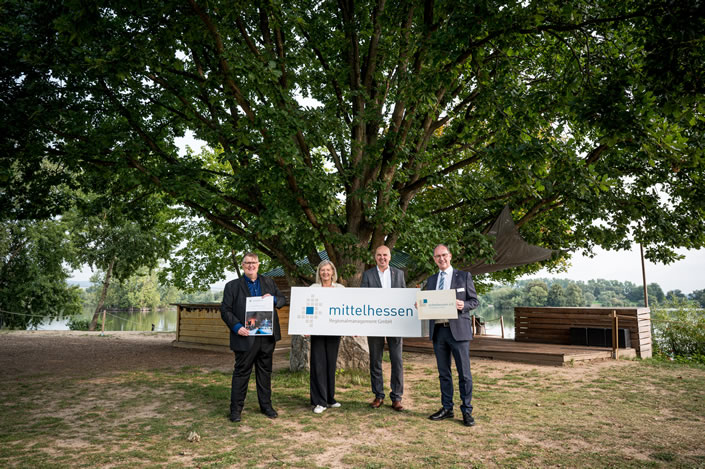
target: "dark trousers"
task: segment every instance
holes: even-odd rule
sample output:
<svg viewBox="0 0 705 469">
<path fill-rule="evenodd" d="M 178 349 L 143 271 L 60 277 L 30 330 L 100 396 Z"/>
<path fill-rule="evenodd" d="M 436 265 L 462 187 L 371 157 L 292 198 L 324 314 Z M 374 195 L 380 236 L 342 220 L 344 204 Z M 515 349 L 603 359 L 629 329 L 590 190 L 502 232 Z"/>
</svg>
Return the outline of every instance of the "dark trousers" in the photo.
<svg viewBox="0 0 705 469">
<path fill-rule="evenodd" d="M 453 410 L 453 381 L 451 371 L 451 356 L 454 358 L 459 379 L 459 388 L 461 400 L 461 412 L 466 413 L 471 413 L 473 408 L 471 404 L 473 387 L 469 354 L 469 341 L 456 341 L 453 337 L 450 328 L 435 326 L 434 330 L 433 343 L 439 374 L 442 404 L 443 408 Z"/>
<path fill-rule="evenodd" d="M 376 397 L 382 399 L 385 397 L 383 380 L 383 375 L 382 360 L 384 348 L 385 337 L 368 337 L 368 342 L 370 362 L 371 388 Z M 391 365 L 391 389 L 390 396 L 393 401 L 401 400 L 403 392 L 403 371 L 402 348 L 402 338 L 398 337 L 386 337 L 389 350 Z"/>
<path fill-rule="evenodd" d="M 253 365 L 255 369 L 256 387 L 260 410 L 272 408 L 271 397 L 271 385 L 272 361 L 275 342 L 274 337 L 256 337 L 252 346 L 248 351 L 235 351 L 235 364 L 232 378 L 231 399 L 230 409 L 231 413 L 240 413 L 244 406 L 244 402 L 247 394 L 249 381 Z"/>
<path fill-rule="evenodd" d="M 310 344 L 310 387 L 311 405 L 326 407 L 335 403 L 335 380 L 337 359 L 340 340 L 340 336 L 313 336 L 312 334 Z"/>
</svg>

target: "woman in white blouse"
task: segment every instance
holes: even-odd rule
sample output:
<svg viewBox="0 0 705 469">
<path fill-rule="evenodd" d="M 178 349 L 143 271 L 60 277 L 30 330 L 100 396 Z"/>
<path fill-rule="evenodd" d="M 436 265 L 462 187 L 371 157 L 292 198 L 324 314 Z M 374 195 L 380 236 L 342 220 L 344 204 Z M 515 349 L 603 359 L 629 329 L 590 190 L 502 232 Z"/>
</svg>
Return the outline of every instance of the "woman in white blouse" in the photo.
<svg viewBox="0 0 705 469">
<path fill-rule="evenodd" d="M 311 335 L 310 340 L 310 387 L 311 403 L 314 413 L 320 414 L 328 408 L 334 408 L 342 406 L 335 399 L 335 379 L 337 358 L 340 340 L 340 336 L 319 336 Z M 332 262 L 325 260 L 318 265 L 316 273 L 316 282 L 310 287 L 337 288 L 344 288 L 344 286 L 336 282 L 337 278 L 337 270 Z"/>
</svg>

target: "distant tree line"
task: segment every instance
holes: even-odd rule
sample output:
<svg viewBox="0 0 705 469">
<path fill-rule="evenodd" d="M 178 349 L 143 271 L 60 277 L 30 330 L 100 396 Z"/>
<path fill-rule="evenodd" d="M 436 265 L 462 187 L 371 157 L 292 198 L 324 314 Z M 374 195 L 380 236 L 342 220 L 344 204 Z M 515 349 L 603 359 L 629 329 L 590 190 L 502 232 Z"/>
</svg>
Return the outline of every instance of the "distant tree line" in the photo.
<svg viewBox="0 0 705 469">
<path fill-rule="evenodd" d="M 598 306 L 608 307 L 643 306 L 643 286 L 626 281 L 598 279 L 585 282 L 566 279 L 546 279 L 521 280 L 511 285 L 498 286 L 481 296 L 483 305 L 491 304 L 497 309 L 510 309 L 516 306 Z M 140 308 L 157 309 L 175 303 L 201 303 L 220 302 L 222 298 L 222 291 L 202 291 L 186 292 L 160 281 L 159 269 L 141 268 L 133 275 L 124 280 L 112 282 L 107 292 L 104 304 L 105 308 Z M 690 301 L 694 306 L 705 307 L 705 289 L 697 290 L 685 295 L 679 288 L 665 293 L 658 283 L 650 283 L 648 287 L 649 305 L 653 307 L 675 301 Z M 99 271 L 91 277 L 92 285 L 83 291 L 82 299 L 84 306 L 95 306 L 101 293 L 104 272 Z"/>
<path fill-rule="evenodd" d="M 222 291 L 205 291 L 185 292 L 173 286 L 160 282 L 159 273 L 156 269 L 141 268 L 133 275 L 124 280 L 112 282 L 107 291 L 104 302 L 103 307 L 110 309 L 156 309 L 163 308 L 175 303 L 205 303 L 220 302 L 222 298 Z M 97 303 L 102 292 L 104 272 L 99 271 L 90 278 L 92 285 L 84 290 L 82 294 L 82 300 L 84 307 L 94 307 Z"/>
<path fill-rule="evenodd" d="M 585 282 L 566 279 L 532 279 L 516 281 L 513 285 L 496 287 L 484 295 L 483 304 L 491 304 L 497 309 L 510 309 L 516 306 L 603 306 L 607 307 L 638 306 L 644 306 L 643 286 L 635 284 L 629 281 L 622 282 L 615 280 L 596 279 Z M 649 306 L 653 307 L 666 302 L 676 300 L 687 300 L 700 307 L 705 307 L 705 289 L 694 291 L 687 295 L 678 289 L 664 293 L 659 284 L 652 283 L 648 285 Z"/>
</svg>

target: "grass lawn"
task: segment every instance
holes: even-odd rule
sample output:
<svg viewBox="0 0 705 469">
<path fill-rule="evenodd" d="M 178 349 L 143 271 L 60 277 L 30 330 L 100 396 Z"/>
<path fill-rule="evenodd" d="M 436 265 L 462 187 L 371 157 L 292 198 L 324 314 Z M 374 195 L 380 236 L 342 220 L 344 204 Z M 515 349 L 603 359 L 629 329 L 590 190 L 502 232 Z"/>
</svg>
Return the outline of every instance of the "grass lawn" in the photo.
<svg viewBox="0 0 705 469">
<path fill-rule="evenodd" d="M 273 421 L 259 414 L 253 376 L 241 423 L 235 425 L 227 420 L 231 374 L 199 368 L 114 373 L 103 376 L 82 378 L 41 375 L 0 383 L 0 467 L 358 467 L 362 468 L 407 467 L 705 467 L 705 369 L 648 361 L 604 362 L 565 368 L 542 367 L 481 360 L 473 360 L 475 418 L 477 427 L 463 427 L 458 406 L 455 420 L 432 422 L 426 418 L 440 407 L 439 388 L 433 355 L 405 353 L 405 413 L 394 412 L 387 401 L 380 410 L 367 407 L 372 397 L 366 372 L 339 372 L 336 398 L 344 405 L 315 416 L 308 404 L 308 373 L 275 372 L 273 379 L 274 403 L 281 417 Z M 188 441 L 190 432 L 197 432 L 200 441 Z"/>
</svg>

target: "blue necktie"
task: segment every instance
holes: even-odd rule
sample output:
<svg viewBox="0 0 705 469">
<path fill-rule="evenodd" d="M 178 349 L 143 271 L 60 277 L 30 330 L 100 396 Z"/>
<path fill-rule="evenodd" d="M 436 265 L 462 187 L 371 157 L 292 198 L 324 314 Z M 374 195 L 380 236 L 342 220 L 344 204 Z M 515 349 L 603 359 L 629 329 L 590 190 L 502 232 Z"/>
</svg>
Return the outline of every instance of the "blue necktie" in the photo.
<svg viewBox="0 0 705 469">
<path fill-rule="evenodd" d="M 442 272 L 444 271 L 440 272 L 440 279 L 438 288 L 439 290 L 443 290 L 444 288 L 444 278 L 446 274 L 446 272 Z"/>
</svg>

